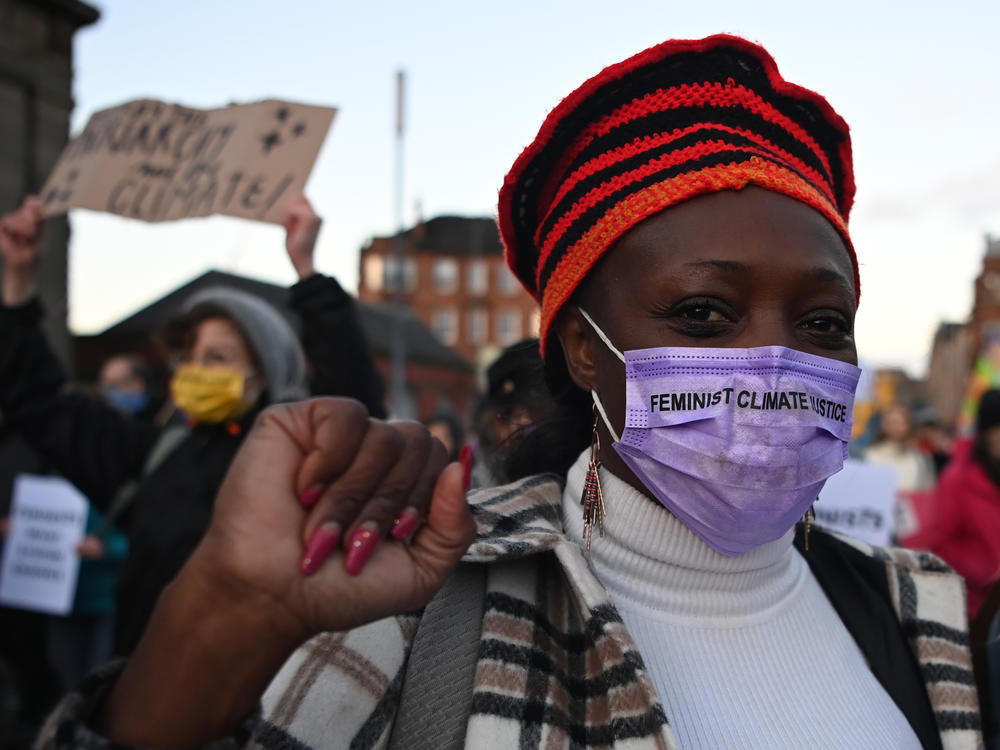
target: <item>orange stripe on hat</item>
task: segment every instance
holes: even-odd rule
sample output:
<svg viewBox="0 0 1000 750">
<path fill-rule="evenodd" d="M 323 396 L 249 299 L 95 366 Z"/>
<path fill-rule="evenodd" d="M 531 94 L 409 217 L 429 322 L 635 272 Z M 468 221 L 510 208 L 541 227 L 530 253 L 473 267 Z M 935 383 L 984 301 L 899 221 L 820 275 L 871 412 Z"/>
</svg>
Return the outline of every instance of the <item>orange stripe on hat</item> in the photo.
<svg viewBox="0 0 1000 750">
<path fill-rule="evenodd" d="M 625 200 L 615 204 L 562 258 L 548 279 L 541 302 L 541 332 L 548 332 L 557 313 L 570 297 L 582 278 L 586 277 L 603 252 L 637 223 L 662 211 L 665 205 L 673 205 L 700 195 L 726 190 L 737 190 L 754 185 L 780 193 L 806 203 L 822 213 L 842 235 L 847 235 L 847 228 L 835 207 L 808 182 L 780 166 L 756 157 L 745 163 L 721 165 L 683 174 L 666 181 L 657 183 L 631 195 Z M 545 336 L 540 339 L 544 356 Z"/>
</svg>

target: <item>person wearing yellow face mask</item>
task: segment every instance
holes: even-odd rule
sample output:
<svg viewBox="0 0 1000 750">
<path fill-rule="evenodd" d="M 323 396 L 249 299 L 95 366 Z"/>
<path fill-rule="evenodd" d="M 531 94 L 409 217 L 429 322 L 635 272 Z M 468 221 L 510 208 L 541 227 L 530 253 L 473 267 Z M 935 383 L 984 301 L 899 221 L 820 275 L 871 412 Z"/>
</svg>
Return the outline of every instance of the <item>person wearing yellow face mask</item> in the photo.
<svg viewBox="0 0 1000 750">
<path fill-rule="evenodd" d="M 185 303 L 181 313 L 168 322 L 164 336 L 165 342 L 170 349 L 179 353 L 177 366 L 170 382 L 170 391 L 174 404 L 193 424 L 216 424 L 240 419 L 266 394 L 267 402 L 299 400 L 307 395 L 305 385 L 305 360 L 292 329 L 268 304 L 248 294 L 222 287 L 211 287 L 192 295 Z"/>
<path fill-rule="evenodd" d="M 0 256 L 3 260 L 2 302 L 0 309 L 0 408 L 5 420 L 129 534 L 130 551 L 119 576 L 115 653 L 127 654 L 134 648 L 159 596 L 194 549 L 208 525 L 219 486 L 245 434 L 261 410 L 272 403 L 301 400 L 311 393 L 349 396 L 363 402 L 372 416 L 385 417 L 382 382 L 372 362 L 357 318 L 355 302 L 334 279 L 314 272 L 313 252 L 321 221 L 305 198 L 298 195 L 285 207 L 286 249 L 300 280 L 290 291 L 290 306 L 300 319 L 305 353 L 291 325 L 271 305 L 252 295 L 223 287 L 204 288 L 191 296 L 164 329 L 162 339 L 177 364 L 169 388 L 175 405 L 187 419 L 164 430 L 123 416 L 84 397 L 61 392 L 65 376 L 40 331 L 41 307 L 36 297 L 41 243 L 40 203 L 30 197 L 18 211 L 0 217 Z M 311 365 L 311 379 L 307 377 L 306 354 Z"/>
<path fill-rule="evenodd" d="M 246 397 L 247 375 L 239 370 L 229 369 L 213 369 L 192 365 L 183 365 L 175 374 L 171 382 L 171 392 L 174 403 L 194 420 L 198 422 L 213 423 L 240 416 L 250 408 L 253 402 Z"/>
</svg>

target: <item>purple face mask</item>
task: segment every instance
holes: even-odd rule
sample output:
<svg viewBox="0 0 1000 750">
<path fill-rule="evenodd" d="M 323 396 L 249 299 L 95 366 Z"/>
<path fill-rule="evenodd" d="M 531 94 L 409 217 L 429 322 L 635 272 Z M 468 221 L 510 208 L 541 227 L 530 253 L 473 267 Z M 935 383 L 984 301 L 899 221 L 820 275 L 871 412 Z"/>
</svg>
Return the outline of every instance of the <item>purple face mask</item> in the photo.
<svg viewBox="0 0 1000 750">
<path fill-rule="evenodd" d="M 625 431 L 618 437 L 596 392 L 591 395 L 614 441 L 613 447 L 653 496 L 715 550 L 726 555 L 738 555 L 784 535 L 808 511 L 826 480 L 842 468 L 851 435 L 853 400 L 861 370 L 854 365 L 778 346 L 743 349 L 665 347 L 619 352 L 585 311 L 581 312 L 612 352 L 626 364 L 626 402 Z"/>
</svg>

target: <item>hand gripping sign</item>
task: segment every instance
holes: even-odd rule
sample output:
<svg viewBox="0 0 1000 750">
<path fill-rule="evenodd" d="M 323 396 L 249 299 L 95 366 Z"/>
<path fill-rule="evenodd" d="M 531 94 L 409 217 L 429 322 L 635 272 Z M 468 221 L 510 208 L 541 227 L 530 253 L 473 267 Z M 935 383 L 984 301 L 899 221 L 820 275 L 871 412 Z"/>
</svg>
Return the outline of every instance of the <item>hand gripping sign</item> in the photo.
<svg viewBox="0 0 1000 750">
<path fill-rule="evenodd" d="M 41 192 L 45 216 L 63 213 L 72 208 L 85 208 L 153 222 L 222 214 L 280 224 L 283 198 L 302 192 L 336 109 L 272 100 L 203 111 L 144 98 L 95 113 L 82 132 L 68 143 Z"/>
</svg>

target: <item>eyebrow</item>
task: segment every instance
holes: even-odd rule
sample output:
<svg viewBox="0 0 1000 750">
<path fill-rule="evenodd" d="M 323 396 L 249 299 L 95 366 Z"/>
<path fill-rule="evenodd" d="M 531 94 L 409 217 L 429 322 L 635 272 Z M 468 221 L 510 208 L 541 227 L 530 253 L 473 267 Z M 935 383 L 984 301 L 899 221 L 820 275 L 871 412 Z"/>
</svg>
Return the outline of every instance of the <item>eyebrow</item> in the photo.
<svg viewBox="0 0 1000 750">
<path fill-rule="evenodd" d="M 751 266 L 737 261 L 723 260 L 698 260 L 685 263 L 684 267 L 693 270 L 716 270 L 731 273 L 745 273 L 751 270 Z M 853 288 L 850 280 L 838 271 L 828 268 L 819 267 L 811 269 L 807 272 L 808 276 L 815 281 L 840 284 L 849 289 Z"/>
<path fill-rule="evenodd" d="M 702 270 L 715 269 L 730 272 L 745 272 L 749 270 L 749 266 L 745 264 L 735 261 L 717 260 L 699 260 L 685 263 L 684 266 L 693 270 Z"/>
</svg>

